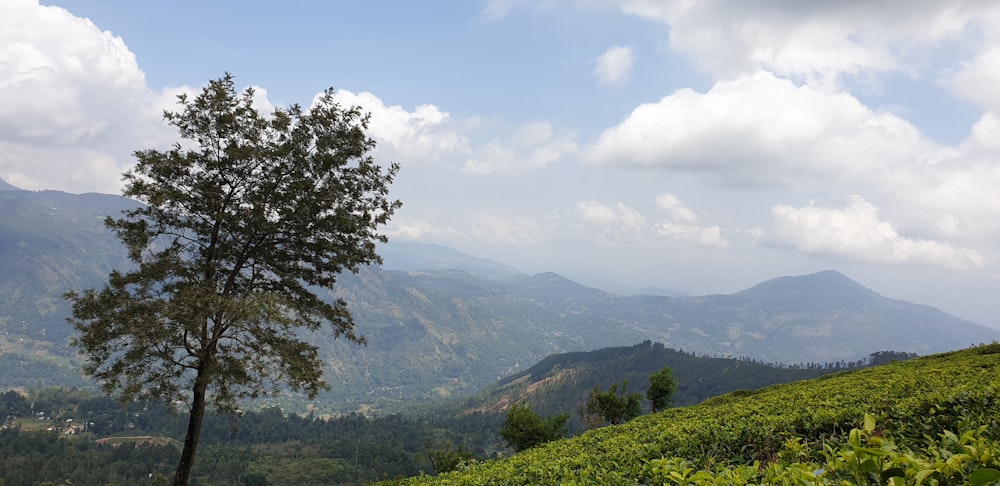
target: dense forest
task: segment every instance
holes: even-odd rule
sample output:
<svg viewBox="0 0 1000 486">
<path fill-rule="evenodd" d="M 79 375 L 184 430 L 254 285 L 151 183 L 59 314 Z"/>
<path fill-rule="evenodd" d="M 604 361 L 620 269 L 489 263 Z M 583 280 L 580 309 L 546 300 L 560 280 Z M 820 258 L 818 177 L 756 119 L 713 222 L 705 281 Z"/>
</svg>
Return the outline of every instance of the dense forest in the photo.
<svg viewBox="0 0 1000 486">
<path fill-rule="evenodd" d="M 452 432 L 425 421 L 399 415 L 371 418 L 355 415 L 326 418 L 282 413 L 279 409 L 272 408 L 232 415 L 210 415 L 205 424 L 202 438 L 204 446 L 196 466 L 194 484 L 232 485 L 360 483 L 433 471 L 428 458 L 428 447 L 439 448 L 456 439 Z M 4 425 L 0 433 L 0 485 L 33 485 L 46 481 L 60 484 L 70 479 L 74 484 L 152 484 L 172 473 L 179 455 L 179 437 L 183 436 L 187 415 L 155 403 L 133 404 L 122 408 L 116 401 L 86 391 L 49 388 L 22 393 L 13 390 L 3 394 Z"/>
</svg>

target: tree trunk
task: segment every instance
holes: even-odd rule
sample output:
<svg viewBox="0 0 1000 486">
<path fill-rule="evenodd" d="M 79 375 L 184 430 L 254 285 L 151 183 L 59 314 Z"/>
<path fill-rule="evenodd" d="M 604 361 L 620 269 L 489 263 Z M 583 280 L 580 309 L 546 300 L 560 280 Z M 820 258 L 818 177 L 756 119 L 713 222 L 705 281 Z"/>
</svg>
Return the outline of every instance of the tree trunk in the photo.
<svg viewBox="0 0 1000 486">
<path fill-rule="evenodd" d="M 205 413 L 208 378 L 204 364 L 199 368 L 195 382 L 189 416 L 189 422 L 182 451 L 173 482 L 174 486 L 184 486 L 188 484 L 194 463 L 195 455 Z"/>
</svg>

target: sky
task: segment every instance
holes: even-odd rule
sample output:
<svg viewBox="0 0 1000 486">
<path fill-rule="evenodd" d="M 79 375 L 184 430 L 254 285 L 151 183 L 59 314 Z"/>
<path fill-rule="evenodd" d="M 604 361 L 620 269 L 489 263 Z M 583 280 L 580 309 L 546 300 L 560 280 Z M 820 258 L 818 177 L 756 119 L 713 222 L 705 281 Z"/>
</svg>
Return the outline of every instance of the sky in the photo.
<svg viewBox="0 0 1000 486">
<path fill-rule="evenodd" d="M 885 296 L 934 306 L 957 316 L 1000 329 L 1000 75 L 1000 3 L 993 0 L 675 0 L 456 0 L 349 2 L 54 0 L 0 0 L 0 178 L 22 189 L 119 193 L 121 173 L 134 164 L 134 150 L 170 147 L 178 134 L 161 119 L 180 93 L 195 93 L 210 80 L 232 73 L 240 87 L 255 86 L 263 107 L 307 105 L 325 89 L 333 87 L 340 103 L 369 111 L 377 161 L 402 165 L 390 194 L 404 203 L 385 230 L 391 239 L 441 244 L 531 273 L 554 271 L 589 285 L 612 289 L 657 287 L 697 295 L 735 292 L 770 278 L 835 269 Z"/>
</svg>

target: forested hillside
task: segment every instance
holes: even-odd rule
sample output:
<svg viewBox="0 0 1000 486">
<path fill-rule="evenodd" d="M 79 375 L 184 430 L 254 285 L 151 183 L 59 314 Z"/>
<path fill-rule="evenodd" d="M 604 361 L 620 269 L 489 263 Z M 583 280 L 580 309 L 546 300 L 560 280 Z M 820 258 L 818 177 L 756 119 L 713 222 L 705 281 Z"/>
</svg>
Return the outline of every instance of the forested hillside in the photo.
<svg viewBox="0 0 1000 486">
<path fill-rule="evenodd" d="M 908 353 L 886 351 L 875 353 L 862 360 L 834 363 L 770 364 L 743 359 L 700 356 L 664 347 L 661 343 L 646 341 L 633 346 L 605 348 L 593 351 L 564 353 L 552 355 L 523 371 L 501 379 L 495 384 L 468 398 L 450 401 L 436 407 L 439 413 L 468 414 L 481 413 L 497 415 L 505 413 L 513 403 L 526 402 L 540 415 L 570 414 L 569 426 L 571 431 L 580 432 L 584 426 L 579 411 L 595 386 L 605 389 L 616 384 L 627 384 L 628 391 L 645 394 L 652 374 L 666 367 L 677 381 L 677 387 L 672 397 L 672 406 L 694 405 L 712 397 L 737 390 L 750 390 L 780 383 L 787 383 L 897 360 L 901 361 L 916 356 Z"/>
<path fill-rule="evenodd" d="M 920 358 L 753 391 L 734 392 L 699 404 L 640 417 L 626 424 L 593 430 L 576 437 L 546 444 L 501 460 L 471 465 L 460 471 L 436 477 L 410 479 L 393 484 L 678 484 L 997 484 L 1000 474 L 1000 346 L 995 343 L 956 352 Z"/>
</svg>

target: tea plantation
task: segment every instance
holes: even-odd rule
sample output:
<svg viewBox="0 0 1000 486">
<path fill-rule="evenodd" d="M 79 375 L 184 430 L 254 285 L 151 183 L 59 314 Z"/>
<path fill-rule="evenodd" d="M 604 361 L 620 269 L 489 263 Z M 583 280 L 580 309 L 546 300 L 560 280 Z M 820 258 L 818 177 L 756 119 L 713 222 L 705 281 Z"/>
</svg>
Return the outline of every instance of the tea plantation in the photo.
<svg viewBox="0 0 1000 486">
<path fill-rule="evenodd" d="M 450 474 L 403 479 L 387 484 L 492 485 L 539 484 L 660 484 L 723 485 L 768 484 L 807 485 L 846 484 L 1000 484 L 1000 344 L 992 344 L 752 391 L 730 393 L 699 404 L 640 417 L 624 425 L 595 429 L 571 439 L 549 443 L 502 459 L 470 464 Z"/>
</svg>

